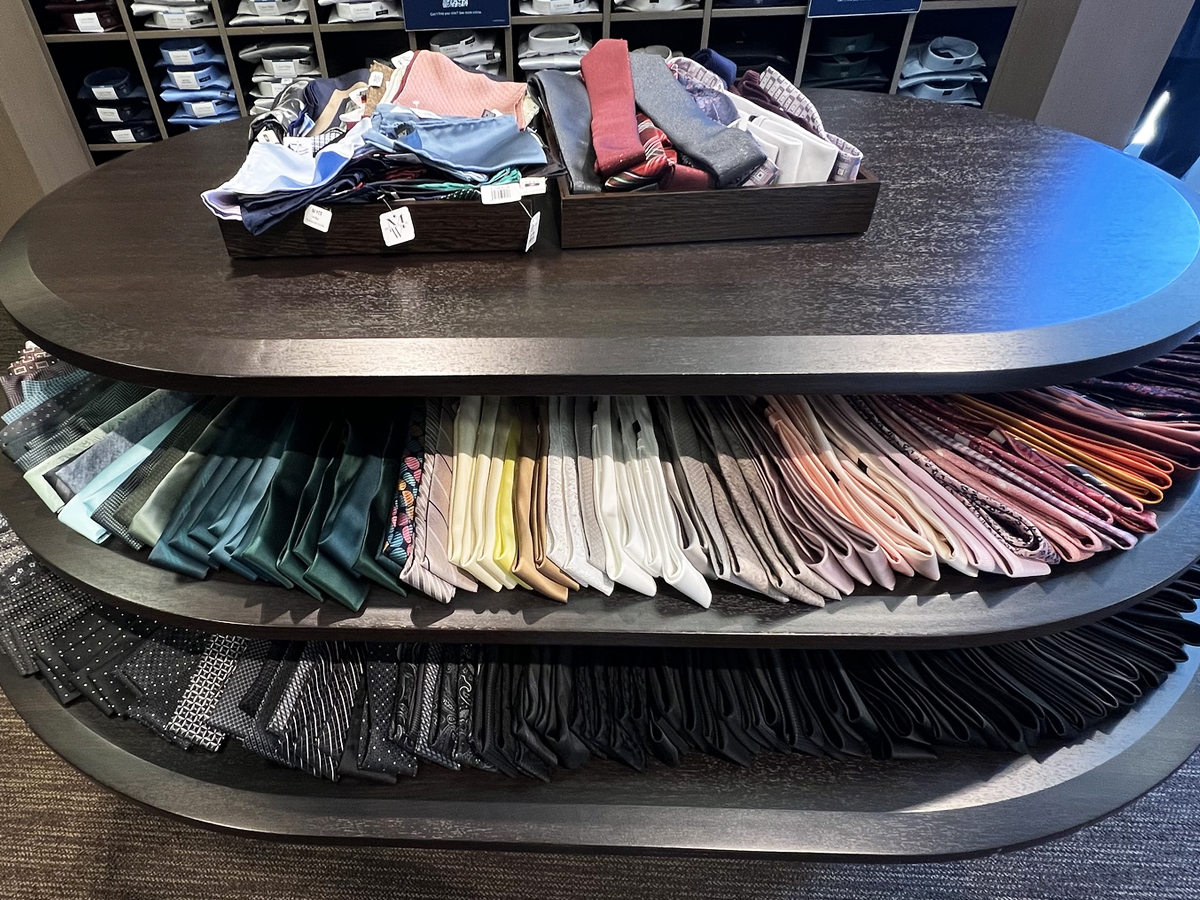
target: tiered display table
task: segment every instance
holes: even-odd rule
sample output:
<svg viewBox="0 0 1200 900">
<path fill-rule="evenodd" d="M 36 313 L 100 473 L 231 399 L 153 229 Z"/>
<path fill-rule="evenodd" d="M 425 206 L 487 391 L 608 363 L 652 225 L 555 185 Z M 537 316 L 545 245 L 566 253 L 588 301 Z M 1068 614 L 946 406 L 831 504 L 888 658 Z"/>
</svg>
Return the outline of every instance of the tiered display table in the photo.
<svg viewBox="0 0 1200 900">
<path fill-rule="evenodd" d="M 863 147 L 883 185 L 872 230 L 856 239 L 719 243 L 561 252 L 547 227 L 532 253 L 231 262 L 197 195 L 232 174 L 244 152 L 243 125 L 213 127 L 119 159 L 54 193 L 32 209 L 0 244 L 0 298 L 23 330 L 47 349 L 91 370 L 156 386 L 228 394 L 337 395 L 858 392 L 985 392 L 1075 380 L 1145 361 L 1193 335 L 1200 322 L 1199 202 L 1174 179 L 1105 147 L 1019 120 L 887 96 L 812 92 L 830 127 Z M 204 824 L 297 838 L 595 849 L 699 850 L 879 858 L 957 856 L 1041 840 L 1103 815 L 1152 787 L 1200 745 L 1200 688 L 1194 658 L 1128 716 L 1094 736 L 1031 758 L 957 752 L 933 762 L 877 763 L 775 758 L 742 770 L 708 759 L 637 775 L 601 762 L 543 784 L 428 770 L 396 787 L 332 784 L 274 768 L 234 747 L 213 758 L 178 751 L 128 722 L 112 722 L 84 707 L 61 709 L 41 687 L 0 667 L 0 686 L 45 741 L 97 780 L 136 799 Z M 60 526 L 7 465 L 0 468 L 0 508 L 34 553 L 68 578 L 117 604 L 165 622 L 271 638 L 807 647 L 949 647 L 1009 640 L 1070 628 L 1118 610 L 1169 582 L 1200 554 L 1200 501 L 1190 480 L 1179 483 L 1159 510 L 1161 529 L 1134 548 L 1026 581 L 956 577 L 865 592 L 819 610 L 783 606 L 720 586 L 707 612 L 669 593 L 654 599 L 581 592 L 564 607 L 522 592 L 462 596 L 451 606 L 372 594 L 360 616 L 291 592 L 224 577 L 193 583 L 147 565 L 143 555 L 92 545 Z"/>
</svg>

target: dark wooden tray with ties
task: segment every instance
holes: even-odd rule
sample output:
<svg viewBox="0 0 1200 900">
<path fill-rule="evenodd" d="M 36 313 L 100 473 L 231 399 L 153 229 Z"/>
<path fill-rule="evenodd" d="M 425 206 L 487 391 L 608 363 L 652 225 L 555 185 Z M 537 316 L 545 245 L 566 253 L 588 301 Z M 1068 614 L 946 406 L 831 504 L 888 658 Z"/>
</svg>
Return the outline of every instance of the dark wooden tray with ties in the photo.
<svg viewBox="0 0 1200 900">
<path fill-rule="evenodd" d="M 854 182 L 829 182 L 688 192 L 640 191 L 572 194 L 565 175 L 549 179 L 546 196 L 528 196 L 526 206 L 552 211 L 557 228 L 541 230 L 555 234 L 562 249 L 772 238 L 862 234 L 869 228 L 881 184 L 871 172 L 862 169 Z M 435 252 L 524 251 L 530 215 L 518 202 L 485 205 L 476 199 L 332 205 L 328 232 L 323 232 L 304 224 L 304 210 L 297 211 L 261 235 L 252 235 L 240 222 L 220 220 L 221 235 L 231 258 L 251 258 Z M 386 246 L 380 226 L 379 215 L 403 205 L 409 209 L 416 237 L 405 243 Z M 551 128 L 545 128 L 552 158 L 560 158 Z"/>
</svg>

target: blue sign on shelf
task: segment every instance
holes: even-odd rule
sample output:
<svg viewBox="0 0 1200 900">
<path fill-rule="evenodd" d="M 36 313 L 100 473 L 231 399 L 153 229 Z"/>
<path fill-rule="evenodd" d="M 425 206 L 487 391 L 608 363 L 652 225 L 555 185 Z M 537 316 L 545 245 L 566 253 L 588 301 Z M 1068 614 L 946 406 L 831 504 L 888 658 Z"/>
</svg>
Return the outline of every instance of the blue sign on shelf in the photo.
<svg viewBox="0 0 1200 900">
<path fill-rule="evenodd" d="M 839 16 L 897 13 L 913 13 L 919 11 L 922 0 L 810 0 L 807 14 L 809 18 Z"/>
<path fill-rule="evenodd" d="M 463 28 L 483 28 L 506 27 L 510 24 L 509 0 L 403 0 L 404 23 L 407 30 L 439 30 Z"/>
</svg>

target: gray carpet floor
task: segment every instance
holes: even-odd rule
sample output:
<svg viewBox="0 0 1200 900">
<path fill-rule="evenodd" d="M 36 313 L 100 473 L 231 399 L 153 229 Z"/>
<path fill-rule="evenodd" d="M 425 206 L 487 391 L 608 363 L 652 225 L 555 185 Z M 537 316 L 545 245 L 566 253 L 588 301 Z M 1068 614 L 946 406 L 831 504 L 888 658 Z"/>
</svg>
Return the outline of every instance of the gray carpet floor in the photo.
<svg viewBox="0 0 1200 900">
<path fill-rule="evenodd" d="M 146 810 L 97 786 L 40 743 L 4 698 L 0 698 L 0 896 L 6 900 L 160 900 L 164 898 L 229 898 L 233 900 L 288 900 L 292 898 L 351 898 L 567 900 L 608 897 L 632 900 L 738 900 L 742 898 L 826 900 L 1034 900 L 1095 900 L 1099 898 L 1200 898 L 1200 752 L 1156 790 L 1115 815 L 1060 840 L 1014 853 L 951 863 L 895 865 L 814 864 L 710 859 L 587 856 L 359 847 L 326 847 L 276 843 L 206 831 Z"/>
<path fill-rule="evenodd" d="M 901 865 L 811 864 L 738 860 L 593 856 L 292 845 L 233 836 L 196 828 L 145 809 L 96 785 L 39 742 L 4 697 L 0 697 L 0 900 L 191 900 L 289 900 L 293 898 L 442 900 L 585 900 L 614 897 L 624 900 L 791 900 L 1095 900 L 1099 898 L 1200 899 L 1200 752 L 1155 791 L 1108 819 L 1054 842 L 1019 852 L 963 862 Z M 0 358 L 11 359 L 22 341 L 6 316 L 0 315 Z"/>
</svg>

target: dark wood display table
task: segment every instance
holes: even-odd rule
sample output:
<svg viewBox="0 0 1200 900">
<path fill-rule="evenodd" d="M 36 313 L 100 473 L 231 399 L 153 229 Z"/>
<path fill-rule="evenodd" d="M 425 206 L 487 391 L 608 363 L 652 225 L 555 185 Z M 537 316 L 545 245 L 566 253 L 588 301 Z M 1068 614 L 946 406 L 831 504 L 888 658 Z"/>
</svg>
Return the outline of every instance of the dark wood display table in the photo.
<svg viewBox="0 0 1200 900">
<path fill-rule="evenodd" d="M 215 126 L 127 155 L 65 186 L 32 208 L 0 245 L 1 301 L 25 331 L 49 349 L 95 371 L 158 386 L 232 393 L 319 394 L 605 393 L 936 392 L 1007 389 L 1067 381 L 1144 361 L 1189 337 L 1200 320 L 1200 234 L 1194 197 L 1169 176 L 1106 147 L 1025 121 L 905 98 L 848 92 L 813 92 L 829 128 L 859 144 L 883 185 L 872 227 L 862 238 L 733 242 L 562 252 L 544 245 L 527 257 L 516 253 L 230 262 L 215 221 L 197 196 L 233 175 L 245 154 L 245 123 Z"/>
<path fill-rule="evenodd" d="M 227 394 L 376 395 L 989 391 L 1065 382 L 1143 362 L 1200 331 L 1200 202 L 1178 182 L 1129 157 L 1076 136 L 973 110 L 871 94 L 812 92 L 830 128 L 861 146 L 883 186 L 871 230 L 853 239 L 715 243 L 561 252 L 548 234 L 531 253 L 231 261 L 198 194 L 230 177 L 244 156 L 244 123 L 216 126 L 130 154 L 64 187 L 33 207 L 0 244 L 0 302 L 35 341 L 84 368 L 156 386 Z M 276 768 L 234 746 L 214 757 L 179 751 L 132 723 L 108 720 L 86 705 L 62 710 L 40 686 L 0 665 L 0 686 L 45 741 L 98 781 L 149 805 L 200 823 L 278 837 L 525 848 L 721 852 L 891 859 L 970 855 L 1046 839 L 1108 813 L 1161 781 L 1200 744 L 1200 679 L 1196 656 L 1130 713 L 1079 742 L 1026 757 L 950 752 L 937 761 L 880 763 L 773 758 L 742 771 L 710 759 L 636 775 L 606 763 L 563 774 L 549 784 L 432 770 L 393 788 L 325 782 Z M 707 612 L 670 593 L 656 599 L 582 592 L 563 607 L 520 592 L 463 594 L 450 606 L 372 593 L 361 615 L 230 576 L 191 582 L 147 565 L 144 556 L 92 545 L 58 523 L 9 466 L 0 466 L 0 509 L 34 552 L 72 581 L 115 603 L 161 621 L 264 637 L 616 644 L 814 647 L 946 647 L 991 643 L 1064 629 L 1116 611 L 1170 581 L 1200 554 L 1200 497 L 1195 479 L 1179 485 L 1159 510 L 1161 529 L 1125 553 L 1110 553 L 1036 580 L 949 577 L 935 585 L 913 579 L 892 593 L 864 593 L 815 611 L 718 588 Z"/>
</svg>

